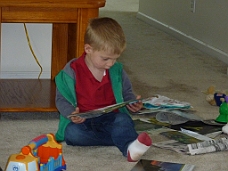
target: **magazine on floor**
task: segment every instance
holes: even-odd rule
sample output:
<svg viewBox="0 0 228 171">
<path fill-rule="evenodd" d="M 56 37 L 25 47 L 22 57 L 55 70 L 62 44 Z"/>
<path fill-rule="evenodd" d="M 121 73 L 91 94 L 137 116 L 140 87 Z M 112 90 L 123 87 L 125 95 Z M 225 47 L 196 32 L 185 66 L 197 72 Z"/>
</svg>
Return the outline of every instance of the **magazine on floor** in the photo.
<svg viewBox="0 0 228 171">
<path fill-rule="evenodd" d="M 151 116 L 151 115 L 155 116 L 157 120 L 161 122 L 166 123 L 173 125 L 184 123 L 188 121 L 200 121 L 203 119 L 202 118 L 196 115 L 194 110 L 190 103 L 177 100 L 166 97 L 166 96 L 157 95 L 152 98 L 148 100 L 143 102 L 143 108 L 138 112 L 137 113 L 138 115 Z"/>
<path fill-rule="evenodd" d="M 156 147 L 157 147 L 170 150 L 183 154 L 189 154 L 193 155 L 199 153 L 201 153 L 206 150 L 201 150 L 202 147 L 203 148 L 207 148 L 208 143 L 210 145 L 212 144 L 210 143 L 215 141 L 211 138 L 215 138 L 211 135 L 209 137 L 207 133 L 207 135 L 203 135 L 199 134 L 199 133 L 184 129 L 181 129 L 181 131 L 166 131 L 159 133 L 167 137 L 173 139 L 171 140 L 154 143 L 152 144 Z M 200 146 L 198 147 L 201 147 L 200 149 L 196 148 L 198 144 L 197 144 L 198 142 Z M 219 134 L 215 134 L 216 137 Z M 197 141 L 194 143 L 192 142 Z M 208 153 L 208 148 L 207 151 Z"/>
<path fill-rule="evenodd" d="M 222 129 L 222 125 L 218 125 L 212 124 L 214 125 L 210 124 L 211 125 L 204 123 L 206 122 L 200 121 L 188 121 L 188 122 L 181 124 L 175 125 L 171 125 L 170 128 L 176 130 L 181 130 L 181 128 L 196 132 L 200 134 L 205 135 L 213 133 L 218 133 L 220 132 L 221 134 Z"/>
<path fill-rule="evenodd" d="M 181 143 L 185 144 L 189 144 L 193 143 L 202 142 L 202 140 L 200 140 L 194 137 L 183 133 L 179 131 L 169 131 L 165 132 L 161 132 L 160 135 L 162 135 L 170 139 L 175 140 Z"/>
<path fill-rule="evenodd" d="M 214 139 L 207 141 L 200 142 L 196 143 L 189 144 L 187 145 L 188 149 L 188 153 L 191 155 L 202 154 L 209 153 L 213 152 L 226 151 L 228 150 L 228 139 L 224 137 L 219 139 L 214 140 Z"/>
<path fill-rule="evenodd" d="M 154 143 L 153 142 L 153 146 L 160 148 L 174 151 L 181 154 L 187 155 L 188 153 L 188 149 L 187 145 L 179 142 L 175 140 L 167 140 L 169 141 L 165 141 Z"/>
<path fill-rule="evenodd" d="M 195 165 L 190 164 L 176 163 L 163 161 L 151 160 L 142 159 L 137 162 L 137 163 L 132 169 L 131 171 L 193 171 Z"/>
<path fill-rule="evenodd" d="M 143 131 L 150 132 L 152 130 L 158 129 L 163 127 L 159 125 L 155 125 L 148 121 L 143 119 L 134 119 L 133 121 L 135 126 L 135 130 L 138 132 L 145 132 Z"/>
<path fill-rule="evenodd" d="M 160 110 L 165 109 L 171 110 L 176 109 L 189 110 L 193 108 L 190 103 L 177 100 L 169 98 L 165 96 L 160 95 L 156 95 L 154 96 L 143 103 L 144 109 L 143 109 L 138 113 L 141 114 L 146 113 L 151 111 L 151 112 Z"/>
</svg>

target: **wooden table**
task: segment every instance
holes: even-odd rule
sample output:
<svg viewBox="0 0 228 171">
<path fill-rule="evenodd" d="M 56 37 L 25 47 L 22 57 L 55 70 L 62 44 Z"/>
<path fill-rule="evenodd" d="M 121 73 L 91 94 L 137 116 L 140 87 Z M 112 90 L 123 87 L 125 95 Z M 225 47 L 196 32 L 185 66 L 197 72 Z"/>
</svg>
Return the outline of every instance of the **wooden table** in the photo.
<svg viewBox="0 0 228 171">
<path fill-rule="evenodd" d="M 79 57 L 83 53 L 84 35 L 88 20 L 91 18 L 97 17 L 99 13 L 99 8 L 105 6 L 105 0 L 32 0 L 0 0 L 0 27 L 2 23 L 53 23 L 52 47 L 51 80 L 35 80 L 25 79 L 21 81 L 19 80 L 0 80 L 0 112 L 11 111 L 56 111 L 54 103 L 54 91 L 55 87 L 53 80 L 55 76 L 64 66 L 69 60 L 75 57 Z M 33 89 L 35 83 L 39 83 L 41 89 Z M 39 98 L 32 98 L 33 100 L 29 97 L 37 97 L 39 94 Z M 40 97 L 41 94 L 46 97 Z M 21 97 L 18 97 L 19 93 Z M 50 88 L 43 88 L 48 87 Z"/>
</svg>

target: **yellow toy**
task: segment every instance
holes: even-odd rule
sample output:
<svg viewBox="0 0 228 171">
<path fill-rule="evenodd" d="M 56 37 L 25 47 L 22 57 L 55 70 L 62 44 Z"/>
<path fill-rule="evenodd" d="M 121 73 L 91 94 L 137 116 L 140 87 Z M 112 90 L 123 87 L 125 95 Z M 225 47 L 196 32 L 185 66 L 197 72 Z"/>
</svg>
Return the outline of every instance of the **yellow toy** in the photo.
<svg viewBox="0 0 228 171">
<path fill-rule="evenodd" d="M 216 90 L 214 86 L 210 86 L 207 90 L 208 91 L 204 92 L 206 95 L 206 101 L 210 104 L 214 106 L 220 106 L 221 104 L 225 99 L 226 94 L 228 94 L 226 91 L 222 90 L 223 91 L 217 90 Z"/>
</svg>

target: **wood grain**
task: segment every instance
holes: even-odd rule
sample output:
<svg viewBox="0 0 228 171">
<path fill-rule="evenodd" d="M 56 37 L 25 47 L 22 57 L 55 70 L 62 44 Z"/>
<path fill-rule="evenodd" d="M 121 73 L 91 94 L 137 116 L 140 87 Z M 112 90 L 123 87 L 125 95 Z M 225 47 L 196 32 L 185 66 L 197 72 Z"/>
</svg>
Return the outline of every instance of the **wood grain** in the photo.
<svg viewBox="0 0 228 171">
<path fill-rule="evenodd" d="M 12 112 L 19 111 L 23 112 L 30 111 L 28 112 L 39 111 L 57 111 L 57 110 L 55 106 L 55 82 L 49 79 L 1 79 L 0 82 L 0 112 Z"/>
</svg>

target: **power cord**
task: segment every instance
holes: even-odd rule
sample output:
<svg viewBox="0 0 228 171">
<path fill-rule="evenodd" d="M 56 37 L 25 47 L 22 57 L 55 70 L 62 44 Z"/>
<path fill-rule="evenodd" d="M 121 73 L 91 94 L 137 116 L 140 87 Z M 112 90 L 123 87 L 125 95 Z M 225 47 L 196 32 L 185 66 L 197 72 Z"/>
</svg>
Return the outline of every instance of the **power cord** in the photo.
<svg viewBox="0 0 228 171">
<path fill-rule="evenodd" d="M 24 22 L 24 27 L 25 31 L 28 44 L 31 52 L 36 62 L 40 68 L 40 72 L 38 78 L 39 80 L 40 78 L 40 77 L 43 71 L 43 69 L 41 65 L 38 60 L 38 59 L 35 54 L 31 44 L 30 41 L 30 40 L 27 28 L 25 23 Z"/>
</svg>

